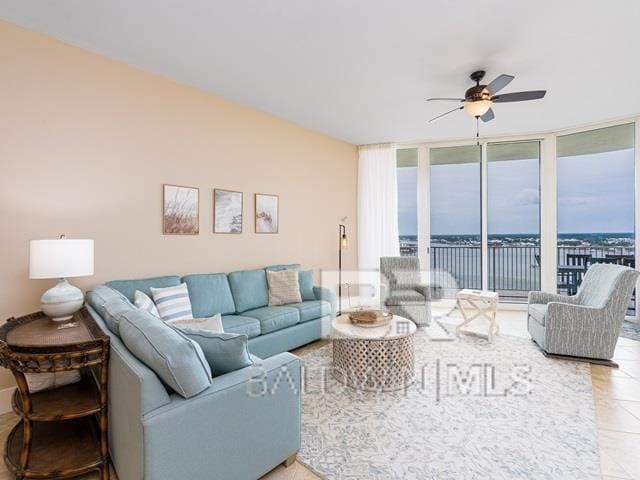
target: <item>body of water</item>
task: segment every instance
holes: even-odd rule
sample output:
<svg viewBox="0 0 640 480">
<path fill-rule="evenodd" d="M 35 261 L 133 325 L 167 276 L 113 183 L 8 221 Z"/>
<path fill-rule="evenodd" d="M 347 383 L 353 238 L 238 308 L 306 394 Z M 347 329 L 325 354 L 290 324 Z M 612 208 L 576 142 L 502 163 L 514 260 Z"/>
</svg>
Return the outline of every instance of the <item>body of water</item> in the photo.
<svg viewBox="0 0 640 480">
<path fill-rule="evenodd" d="M 604 248 L 608 247 L 615 248 L 634 248 L 634 233 L 560 233 L 557 242 L 558 247 L 597 247 Z M 488 245 L 493 246 L 540 246 L 540 235 L 522 234 L 488 234 Z M 431 240 L 431 246 L 480 246 L 480 235 L 432 235 Z M 400 235 L 400 246 L 417 246 L 417 235 Z"/>
<path fill-rule="evenodd" d="M 527 291 L 540 289 L 540 239 L 538 235 L 524 234 L 495 234 L 488 237 L 488 277 L 490 289 L 503 292 L 508 296 L 526 298 Z M 437 283 L 446 288 L 481 288 L 482 268 L 481 242 L 479 235 L 433 235 L 431 239 L 430 259 L 432 272 L 441 272 Z M 611 256 L 620 256 L 619 263 L 634 266 L 634 233 L 564 233 L 558 235 L 558 271 L 563 273 L 578 261 L 573 256 L 577 254 L 591 256 L 594 262 L 610 261 Z M 417 236 L 411 235 L 400 236 L 401 255 L 417 255 L 418 250 Z M 579 283 L 583 275 L 574 273 L 569 282 Z M 560 273 L 558 283 L 566 282 Z"/>
</svg>

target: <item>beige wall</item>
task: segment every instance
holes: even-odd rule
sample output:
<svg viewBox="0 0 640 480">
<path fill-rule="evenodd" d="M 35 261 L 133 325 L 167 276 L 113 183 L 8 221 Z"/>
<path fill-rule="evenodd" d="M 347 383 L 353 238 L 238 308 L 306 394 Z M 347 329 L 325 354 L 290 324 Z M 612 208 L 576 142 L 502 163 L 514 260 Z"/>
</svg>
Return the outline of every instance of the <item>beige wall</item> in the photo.
<svg viewBox="0 0 640 480">
<path fill-rule="evenodd" d="M 109 279 L 219 271 L 263 266 L 270 263 L 299 262 L 316 270 L 336 268 L 337 225 L 341 217 L 347 216 L 352 240 L 349 245 L 355 246 L 357 152 L 356 147 L 275 118 L 0 21 L 1 102 L 0 111 L 0 319 L 37 310 L 39 297 L 54 281 L 28 280 L 28 240 L 54 237 L 63 232 L 72 238 L 95 238 L 95 276 L 72 281 L 83 288 Z M 162 236 L 161 200 L 163 182 L 200 187 L 200 236 Z M 240 235 L 213 235 L 212 230 L 212 187 L 244 191 L 244 233 Z M 274 236 L 253 233 L 253 196 L 255 192 L 280 195 L 280 233 Z M 354 246 L 346 255 L 346 268 L 355 267 L 356 255 Z M 12 384 L 10 377 L 0 373 L 0 389 Z"/>
</svg>

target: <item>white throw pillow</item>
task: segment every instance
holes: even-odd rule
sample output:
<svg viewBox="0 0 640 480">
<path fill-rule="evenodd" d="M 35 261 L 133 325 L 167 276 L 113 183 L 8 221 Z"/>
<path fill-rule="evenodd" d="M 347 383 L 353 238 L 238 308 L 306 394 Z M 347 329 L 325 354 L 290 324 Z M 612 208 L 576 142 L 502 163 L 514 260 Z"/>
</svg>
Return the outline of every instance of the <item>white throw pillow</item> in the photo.
<svg viewBox="0 0 640 480">
<path fill-rule="evenodd" d="M 187 286 L 184 282 L 177 286 L 162 288 L 155 288 L 151 287 L 151 291 L 153 299 L 162 320 L 166 321 L 170 320 L 193 319 L 192 309 Z"/>
<path fill-rule="evenodd" d="M 221 314 L 219 313 L 211 317 L 204 318 L 169 320 L 166 323 L 180 329 L 193 330 L 205 330 L 214 333 L 224 333 Z"/>
<path fill-rule="evenodd" d="M 290 269 L 279 271 L 267 271 L 267 275 L 269 295 L 269 306 L 296 303 L 302 302 L 299 283 L 299 273 L 297 270 Z"/>
<path fill-rule="evenodd" d="M 147 311 L 148 312 L 156 317 L 161 318 L 157 308 L 155 304 L 148 295 L 143 292 L 136 290 L 134 294 L 134 304 L 138 309 Z"/>
</svg>

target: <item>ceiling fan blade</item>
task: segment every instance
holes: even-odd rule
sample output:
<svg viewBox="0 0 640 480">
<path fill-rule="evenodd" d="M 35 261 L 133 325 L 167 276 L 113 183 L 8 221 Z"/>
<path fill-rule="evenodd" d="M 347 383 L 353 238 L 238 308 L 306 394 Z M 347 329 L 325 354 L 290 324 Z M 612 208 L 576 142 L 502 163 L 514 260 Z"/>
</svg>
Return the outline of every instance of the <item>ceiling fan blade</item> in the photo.
<svg viewBox="0 0 640 480">
<path fill-rule="evenodd" d="M 537 90 L 535 91 L 529 91 L 509 93 L 495 96 L 490 99 L 494 102 L 497 103 L 525 101 L 539 99 L 543 98 L 547 92 L 544 90 Z"/>
<path fill-rule="evenodd" d="M 486 113 L 479 117 L 484 122 L 488 122 L 494 119 L 495 117 L 493 109 L 490 108 Z"/>
<path fill-rule="evenodd" d="M 492 95 L 494 95 L 501 90 L 511 82 L 515 77 L 511 75 L 502 74 L 497 77 L 492 81 L 486 87 Z"/>
<path fill-rule="evenodd" d="M 466 101 L 464 99 L 456 98 L 448 98 L 444 97 L 446 98 L 429 98 L 425 100 L 428 101 L 449 101 L 462 102 Z"/>
<path fill-rule="evenodd" d="M 462 110 L 464 107 L 461 106 L 446 112 L 435 117 L 429 120 L 429 122 L 433 122 L 435 120 L 454 112 L 460 110 Z"/>
</svg>

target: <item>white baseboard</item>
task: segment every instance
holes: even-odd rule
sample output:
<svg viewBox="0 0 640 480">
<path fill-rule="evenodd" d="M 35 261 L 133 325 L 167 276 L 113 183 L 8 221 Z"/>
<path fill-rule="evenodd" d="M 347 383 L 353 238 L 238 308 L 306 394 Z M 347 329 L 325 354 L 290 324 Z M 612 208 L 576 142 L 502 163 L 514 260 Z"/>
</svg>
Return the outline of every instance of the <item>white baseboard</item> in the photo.
<svg viewBox="0 0 640 480">
<path fill-rule="evenodd" d="M 0 414 L 4 414 L 12 411 L 12 398 L 14 391 L 17 387 L 11 387 L 0 390 Z"/>
</svg>

